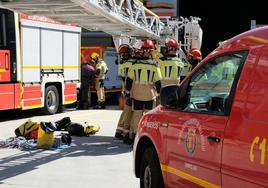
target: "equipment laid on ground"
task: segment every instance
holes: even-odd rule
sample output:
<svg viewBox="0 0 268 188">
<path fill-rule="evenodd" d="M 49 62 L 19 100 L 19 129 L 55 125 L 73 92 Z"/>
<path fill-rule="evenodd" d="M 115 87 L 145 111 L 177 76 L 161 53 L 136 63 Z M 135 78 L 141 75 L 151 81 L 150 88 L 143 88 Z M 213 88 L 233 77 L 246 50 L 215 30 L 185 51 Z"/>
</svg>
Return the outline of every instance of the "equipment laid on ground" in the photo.
<svg viewBox="0 0 268 188">
<path fill-rule="evenodd" d="M 47 149 L 52 147 L 54 144 L 54 131 L 57 129 L 54 123 L 48 122 L 41 122 L 39 127 L 38 130 L 37 144 L 37 148 Z"/>
<path fill-rule="evenodd" d="M 65 117 L 55 122 L 56 128 L 57 126 L 57 131 L 65 130 L 66 131 L 67 130 L 67 126 L 71 121 L 70 117 Z"/>
<path fill-rule="evenodd" d="M 15 130 L 15 134 L 17 137 L 21 136 L 26 137 L 24 138 L 30 137 L 30 133 L 33 131 L 38 129 L 40 125 L 40 123 L 39 122 L 35 122 L 30 119 L 24 123 L 17 128 Z"/>
<path fill-rule="evenodd" d="M 16 147 L 16 145 L 23 137 L 23 142 L 27 140 L 32 140 L 36 141 L 36 147 L 42 149 L 57 148 L 61 148 L 61 145 L 70 145 L 72 141 L 71 136 L 87 136 L 95 134 L 100 130 L 100 126 L 96 124 L 88 122 L 84 122 L 80 123 L 72 122 L 71 121 L 70 117 L 65 117 L 55 122 L 45 122 L 41 121 L 41 122 L 32 121 L 32 119 L 28 120 L 17 128 L 16 127 L 15 132 L 17 139 L 8 140 L 8 142 L 1 142 L 0 147 L 7 147 L 12 146 Z M 60 135 L 56 135 L 54 131 L 69 131 L 67 133 L 62 132 Z M 28 141 L 26 144 L 29 145 Z"/>
<path fill-rule="evenodd" d="M 88 136 L 96 133 L 100 130 L 100 126 L 98 125 L 86 122 L 82 123 L 76 123 L 72 122 L 67 125 L 67 129 L 68 133 L 72 136 Z"/>
</svg>

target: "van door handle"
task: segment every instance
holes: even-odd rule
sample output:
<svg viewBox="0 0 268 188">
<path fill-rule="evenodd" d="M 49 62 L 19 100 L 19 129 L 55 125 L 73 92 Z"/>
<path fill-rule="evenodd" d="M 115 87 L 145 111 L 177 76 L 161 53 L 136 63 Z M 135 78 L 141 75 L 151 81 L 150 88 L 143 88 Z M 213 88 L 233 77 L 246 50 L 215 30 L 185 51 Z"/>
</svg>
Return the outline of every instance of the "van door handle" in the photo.
<svg viewBox="0 0 268 188">
<path fill-rule="evenodd" d="M 168 122 L 161 122 L 161 126 L 167 128 L 168 126 Z"/>
<path fill-rule="evenodd" d="M 207 138 L 209 142 L 213 142 L 218 143 L 220 142 L 220 138 L 218 137 L 212 136 L 208 136 Z"/>
</svg>

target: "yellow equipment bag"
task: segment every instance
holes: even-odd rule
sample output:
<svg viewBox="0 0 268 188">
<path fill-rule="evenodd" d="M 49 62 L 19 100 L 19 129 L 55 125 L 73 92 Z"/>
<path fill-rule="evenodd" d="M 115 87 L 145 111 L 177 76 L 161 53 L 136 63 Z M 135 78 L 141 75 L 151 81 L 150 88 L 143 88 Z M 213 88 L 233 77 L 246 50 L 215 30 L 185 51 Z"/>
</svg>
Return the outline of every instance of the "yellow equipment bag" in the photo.
<svg viewBox="0 0 268 188">
<path fill-rule="evenodd" d="M 54 133 L 55 129 L 56 131 L 56 127 L 53 123 L 47 122 L 41 122 L 39 127 L 38 130 L 37 148 L 47 149 L 52 147 L 54 144 L 54 138 L 55 140 Z"/>
<path fill-rule="evenodd" d="M 98 125 L 87 122 L 81 123 L 83 124 L 77 123 L 72 122 L 68 124 L 68 128 L 67 129 L 70 135 L 73 136 L 88 136 L 92 134 L 94 134 L 100 130 L 100 126 Z"/>
<path fill-rule="evenodd" d="M 17 128 L 15 129 L 15 133 L 17 137 L 21 136 L 26 137 L 28 137 L 29 133 L 39 128 L 40 123 L 36 122 L 34 122 L 30 119 L 28 119 L 28 120 Z"/>
<path fill-rule="evenodd" d="M 99 132 L 100 128 L 100 126 L 96 124 L 93 124 L 88 122 L 84 122 L 84 130 L 85 134 L 88 134 L 86 135 L 90 134 L 94 134 L 98 132 Z"/>
</svg>

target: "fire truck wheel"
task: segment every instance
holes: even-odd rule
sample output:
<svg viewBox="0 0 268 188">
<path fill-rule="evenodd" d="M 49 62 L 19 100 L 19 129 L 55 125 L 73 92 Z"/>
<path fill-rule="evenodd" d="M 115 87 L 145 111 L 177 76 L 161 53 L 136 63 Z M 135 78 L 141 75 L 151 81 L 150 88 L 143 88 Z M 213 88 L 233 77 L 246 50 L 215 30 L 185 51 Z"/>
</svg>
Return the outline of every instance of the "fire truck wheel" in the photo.
<svg viewBox="0 0 268 188">
<path fill-rule="evenodd" d="M 152 148 L 147 148 L 144 153 L 142 157 L 140 172 L 140 187 L 143 188 L 163 188 L 163 180 L 162 175 L 159 164 L 157 155 L 154 149 Z"/>
<path fill-rule="evenodd" d="M 51 85 L 51 86 L 46 87 L 45 94 L 45 102 L 43 110 L 44 113 L 48 115 L 53 114 L 55 114 L 57 111 L 59 107 L 59 96 L 57 88 L 55 86 Z"/>
</svg>

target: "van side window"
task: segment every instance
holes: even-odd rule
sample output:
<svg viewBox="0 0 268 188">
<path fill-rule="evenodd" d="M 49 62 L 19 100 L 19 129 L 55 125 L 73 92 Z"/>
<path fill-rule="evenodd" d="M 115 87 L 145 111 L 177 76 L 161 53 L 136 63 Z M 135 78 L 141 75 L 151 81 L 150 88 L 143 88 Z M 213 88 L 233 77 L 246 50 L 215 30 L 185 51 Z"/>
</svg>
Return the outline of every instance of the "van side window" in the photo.
<svg viewBox="0 0 268 188">
<path fill-rule="evenodd" d="M 198 112 L 212 114 L 224 115 L 229 97 L 235 78 L 238 73 L 238 69 L 240 65 L 244 62 L 247 52 L 243 51 L 242 53 L 241 51 L 230 54 L 226 54 L 218 57 L 208 62 L 202 67 L 192 76 L 187 92 L 186 100 L 187 100 L 185 109 L 182 111 L 194 112 Z"/>
</svg>

